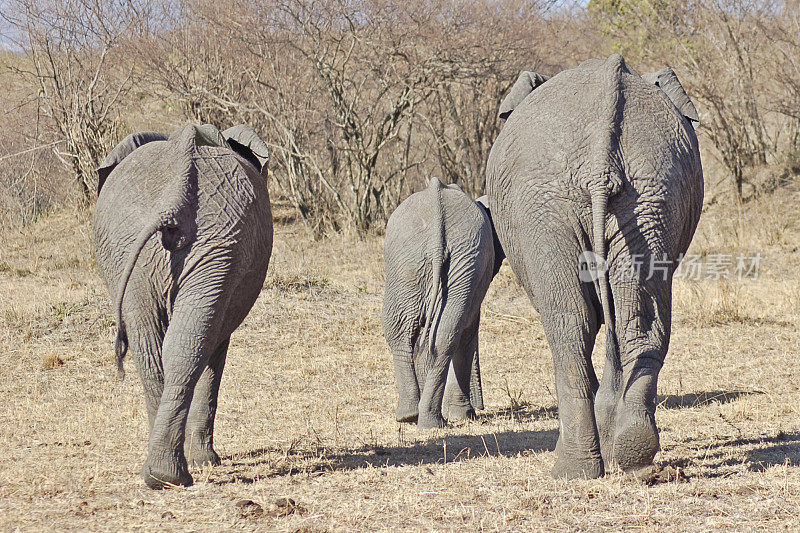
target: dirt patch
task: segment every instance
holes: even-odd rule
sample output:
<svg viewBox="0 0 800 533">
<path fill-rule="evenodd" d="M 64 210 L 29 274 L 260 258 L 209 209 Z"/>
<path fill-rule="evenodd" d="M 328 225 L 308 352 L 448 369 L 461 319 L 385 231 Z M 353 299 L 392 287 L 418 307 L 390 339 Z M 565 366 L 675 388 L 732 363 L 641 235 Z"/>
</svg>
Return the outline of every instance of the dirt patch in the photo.
<svg viewBox="0 0 800 533">
<path fill-rule="evenodd" d="M 688 482 L 690 478 L 682 468 L 669 465 L 652 465 L 630 473 L 632 477 L 642 484 L 649 486 L 665 483 L 681 483 Z"/>
</svg>

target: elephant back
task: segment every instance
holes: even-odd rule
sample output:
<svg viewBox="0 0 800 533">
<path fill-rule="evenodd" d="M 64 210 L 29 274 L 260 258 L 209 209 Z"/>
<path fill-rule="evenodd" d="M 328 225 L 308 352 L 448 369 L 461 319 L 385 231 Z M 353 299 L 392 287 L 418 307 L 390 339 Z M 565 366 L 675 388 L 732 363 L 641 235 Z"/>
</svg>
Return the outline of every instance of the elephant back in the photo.
<svg viewBox="0 0 800 533">
<path fill-rule="evenodd" d="M 198 178 L 198 238 L 205 237 L 223 241 L 230 239 L 236 240 L 253 229 L 253 223 L 257 221 L 259 226 L 268 226 L 271 230 L 272 224 L 268 188 L 265 175 L 259 172 L 250 162 L 226 147 L 208 146 L 199 146 L 194 157 Z"/>
<path fill-rule="evenodd" d="M 266 177 L 252 165 L 225 145 L 197 142 L 180 145 L 177 141 L 184 130 L 180 130 L 167 141 L 150 142 L 137 148 L 115 166 L 99 195 L 94 217 L 94 242 L 99 265 L 113 297 L 117 289 L 114 281 L 120 278 L 122 267 L 118 251 L 130 248 L 138 235 L 151 219 L 157 217 L 165 198 L 176 197 L 175 183 L 183 179 L 180 174 L 189 172 L 189 193 L 182 201 L 188 205 L 184 208 L 192 219 L 194 247 L 203 247 L 211 243 L 218 248 L 236 249 L 235 254 L 246 255 L 245 262 L 259 262 L 270 255 L 272 240 L 272 222 Z M 157 269 L 166 278 L 169 273 L 169 255 L 154 235 L 142 250 L 144 264 L 160 265 Z M 244 241 L 250 242 L 247 246 L 237 246 Z"/>
<path fill-rule="evenodd" d="M 121 253 L 132 247 L 137 236 L 150 219 L 163 193 L 167 182 L 157 163 L 168 156 L 167 141 L 154 141 L 138 147 L 118 163 L 108 177 L 98 198 L 94 213 L 93 226 L 94 246 L 99 268 L 108 286 L 109 292 L 114 300 L 119 287 L 115 281 L 121 277 L 124 262 Z M 146 261 L 155 266 L 161 265 L 160 270 L 168 270 L 168 256 L 157 243 L 155 238 L 151 240 L 143 251 Z"/>
<path fill-rule="evenodd" d="M 399 205 L 388 221 L 384 245 L 384 255 L 387 271 L 387 281 L 394 279 L 409 284 L 425 284 L 420 280 L 429 279 L 435 275 L 437 262 L 446 262 L 454 256 L 470 259 L 469 269 L 477 268 L 491 272 L 494 260 L 492 230 L 487 218 L 476 203 L 457 186 L 442 186 L 438 191 L 431 187 L 413 194 Z M 449 264 L 453 275 L 457 275 L 460 269 L 466 268 L 464 259 L 460 259 Z M 441 256 L 435 252 L 439 248 Z"/>
<path fill-rule="evenodd" d="M 491 228 L 487 226 L 486 219 L 475 202 L 459 188 L 451 186 L 443 186 L 440 191 L 441 197 L 441 204 L 434 191 L 429 188 L 413 194 L 400 204 L 390 217 L 386 230 L 385 248 L 387 252 L 395 248 L 409 246 L 418 249 L 421 241 L 441 237 L 441 231 L 436 226 L 438 216 L 443 218 L 445 246 L 479 246 L 487 235 L 491 240 Z"/>
<path fill-rule="evenodd" d="M 501 240 L 516 227 L 530 224 L 529 212 L 550 213 L 571 227 L 578 224 L 587 235 L 592 231 L 590 190 L 594 183 L 609 190 L 608 206 L 610 233 L 625 225 L 640 225 L 642 239 L 652 243 L 666 241 L 663 252 L 684 248 L 684 235 L 691 236 L 700 214 L 703 192 L 702 169 L 696 135 L 689 121 L 658 87 L 645 81 L 616 54 L 606 61 L 588 60 L 576 68 L 560 72 L 538 87 L 513 110 L 492 148 L 487 165 L 487 190 Z M 511 204 L 528 206 L 528 212 L 508 210 Z M 654 219 L 644 221 L 641 214 L 646 208 Z M 673 236 L 655 236 L 666 227 Z M 507 253 L 514 253 L 512 243 L 504 242 Z"/>
</svg>

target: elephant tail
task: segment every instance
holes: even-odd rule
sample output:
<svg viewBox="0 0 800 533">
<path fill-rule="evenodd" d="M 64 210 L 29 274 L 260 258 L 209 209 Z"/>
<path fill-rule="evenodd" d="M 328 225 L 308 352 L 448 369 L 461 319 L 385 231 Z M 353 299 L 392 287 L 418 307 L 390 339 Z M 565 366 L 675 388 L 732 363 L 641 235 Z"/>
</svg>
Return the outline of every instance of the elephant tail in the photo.
<svg viewBox="0 0 800 533">
<path fill-rule="evenodd" d="M 596 271 L 600 290 L 600 296 L 607 338 L 606 345 L 606 355 L 617 375 L 616 371 L 621 370 L 621 362 L 618 342 L 612 309 L 612 298 L 608 274 L 609 270 L 608 266 L 605 239 L 605 224 L 609 197 L 613 192 L 601 185 L 590 188 L 594 249 L 598 263 Z"/>
<path fill-rule="evenodd" d="M 598 264 L 596 271 L 607 338 L 606 357 L 614 373 L 615 379 L 621 374 L 621 359 L 617 334 L 614 321 L 612 296 L 609 279 L 609 272 L 605 236 L 605 227 L 609 199 L 619 192 L 624 186 L 624 171 L 621 161 L 619 142 L 625 102 L 623 96 L 623 73 L 628 72 L 627 67 L 621 55 L 613 53 L 604 64 L 604 82 L 607 87 L 603 101 L 599 107 L 598 119 L 591 131 L 591 158 L 596 166 L 585 184 L 591 200 L 592 219 L 595 260 Z"/>
<path fill-rule="evenodd" d="M 432 263 L 432 272 L 428 297 L 428 307 L 426 311 L 426 317 L 429 349 L 432 355 L 436 356 L 436 332 L 444 301 L 443 278 L 442 273 L 446 259 L 444 207 L 442 199 L 442 190 L 444 186 L 438 178 L 432 177 L 427 188 L 434 194 L 436 200 L 435 207 L 435 218 L 431 226 L 432 233 L 430 240 L 430 255 Z"/>
<path fill-rule="evenodd" d="M 124 358 L 128 350 L 128 339 L 126 327 L 122 314 L 123 302 L 127 286 L 134 268 L 143 248 L 150 238 L 161 228 L 162 224 L 158 221 L 144 228 L 137 236 L 133 249 L 126 261 L 120 286 L 117 295 L 116 305 L 117 319 L 117 334 L 115 342 L 115 350 L 118 373 L 120 379 L 123 379 L 125 374 L 123 364 Z"/>
<path fill-rule="evenodd" d="M 475 411 L 483 410 L 484 406 L 482 386 L 478 349 L 476 345 L 476 349 L 473 355 L 472 367 L 470 379 L 470 403 Z"/>
</svg>

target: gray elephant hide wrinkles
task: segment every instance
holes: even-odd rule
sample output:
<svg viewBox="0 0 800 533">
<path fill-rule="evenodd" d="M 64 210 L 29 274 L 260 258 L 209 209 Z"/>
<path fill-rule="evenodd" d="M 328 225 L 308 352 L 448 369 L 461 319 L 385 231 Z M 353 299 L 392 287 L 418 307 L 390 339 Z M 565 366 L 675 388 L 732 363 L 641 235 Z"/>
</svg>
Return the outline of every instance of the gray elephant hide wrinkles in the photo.
<svg viewBox="0 0 800 533">
<path fill-rule="evenodd" d="M 649 464 L 660 446 L 654 417 L 657 378 L 668 348 L 671 319 L 671 278 L 695 231 L 702 207 L 703 181 L 697 138 L 689 119 L 696 119 L 694 108 L 673 73 L 658 73 L 642 77 L 630 70 L 618 53 L 605 61 L 588 60 L 576 68 L 559 73 L 536 88 L 514 108 L 492 148 L 487 166 L 487 191 L 496 231 L 511 265 L 540 315 L 554 359 L 560 430 L 554 474 L 559 477 L 598 477 L 614 464 L 628 470 Z M 598 381 L 590 358 L 600 323 L 607 324 L 606 364 L 602 384 Z M 609 267 L 594 272 L 592 277 L 582 282 L 579 257 L 587 251 L 595 253 L 599 264 Z"/>
<path fill-rule="evenodd" d="M 503 258 L 501 250 L 495 250 L 495 241 L 488 212 L 455 185 L 445 186 L 436 178 L 432 178 L 425 190 L 413 194 L 398 207 L 388 221 L 384 249 L 386 268 L 386 285 L 382 317 L 385 336 L 393 354 L 399 397 L 396 417 L 401 422 L 418 422 L 420 428 L 441 427 L 446 419 L 453 421 L 475 416 L 475 409 L 483 409 L 478 350 L 478 334 L 480 307 L 490 282 Z"/>
<path fill-rule="evenodd" d="M 263 286 L 272 247 L 272 223 L 265 171 L 232 149 L 222 134 L 214 126 L 186 126 L 165 140 L 163 136 L 137 146 L 137 142 L 122 141 L 99 197 L 94 217 L 94 246 L 99 267 L 118 312 L 117 354 L 120 367 L 127 348 L 135 359 L 144 388 L 150 427 L 149 454 L 142 472 L 147 484 L 153 488 L 192 484 L 186 455 L 194 464 L 216 464 L 220 460 L 213 448 L 213 427 L 218 391 L 230 336 L 247 315 Z"/>
</svg>

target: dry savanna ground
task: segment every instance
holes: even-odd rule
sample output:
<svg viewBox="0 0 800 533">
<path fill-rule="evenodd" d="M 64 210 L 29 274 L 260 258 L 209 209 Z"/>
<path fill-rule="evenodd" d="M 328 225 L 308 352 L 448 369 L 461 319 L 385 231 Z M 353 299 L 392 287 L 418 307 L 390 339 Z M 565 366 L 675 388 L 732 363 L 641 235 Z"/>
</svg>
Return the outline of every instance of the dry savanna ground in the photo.
<svg viewBox="0 0 800 533">
<path fill-rule="evenodd" d="M 763 257 L 758 281 L 676 281 L 672 345 L 660 380 L 658 416 L 663 450 L 655 457 L 660 469 L 641 477 L 616 472 L 598 480 L 560 482 L 550 477 L 557 431 L 551 357 L 538 318 L 506 265 L 493 283 L 484 307 L 481 337 L 487 408 L 475 422 L 426 434 L 393 421 L 395 395 L 392 363 L 380 326 L 383 274 L 380 238 L 332 237 L 314 242 L 297 223 L 278 223 L 269 277 L 255 308 L 234 336 L 223 381 L 216 438 L 223 465 L 194 472 L 194 487 L 156 492 L 146 489 L 137 474 L 146 454 L 147 422 L 139 381 L 129 360 L 127 379 L 118 382 L 112 358 L 113 314 L 90 251 L 90 216 L 82 212 L 64 212 L 42 219 L 21 231 L 0 234 L 0 474 L 0 530 L 76 529 L 99 530 L 457 530 L 668 529 L 672 531 L 800 529 L 800 484 L 800 270 L 799 194 L 783 191 L 739 210 L 713 206 L 705 213 L 692 248 L 697 254 L 760 252 Z"/>
</svg>

